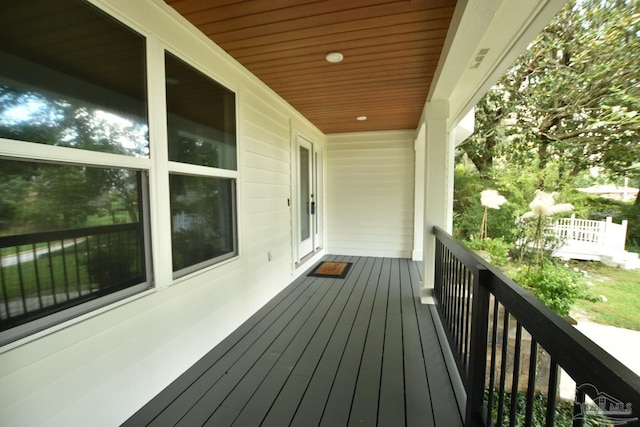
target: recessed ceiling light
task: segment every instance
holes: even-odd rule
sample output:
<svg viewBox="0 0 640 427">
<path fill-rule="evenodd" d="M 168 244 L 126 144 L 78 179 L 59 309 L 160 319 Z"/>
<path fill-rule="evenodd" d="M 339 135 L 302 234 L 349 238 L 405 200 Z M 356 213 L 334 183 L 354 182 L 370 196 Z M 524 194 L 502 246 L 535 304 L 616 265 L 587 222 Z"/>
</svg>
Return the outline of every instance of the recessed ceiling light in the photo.
<svg viewBox="0 0 640 427">
<path fill-rule="evenodd" d="M 363 121 L 367 120 L 367 116 L 363 116 L 365 115 L 361 116 L 358 116 L 357 119 L 359 121 Z"/>
<path fill-rule="evenodd" d="M 326 60 L 331 63 L 337 63 L 341 62 L 344 58 L 343 54 L 339 52 L 331 52 L 326 55 Z"/>
</svg>

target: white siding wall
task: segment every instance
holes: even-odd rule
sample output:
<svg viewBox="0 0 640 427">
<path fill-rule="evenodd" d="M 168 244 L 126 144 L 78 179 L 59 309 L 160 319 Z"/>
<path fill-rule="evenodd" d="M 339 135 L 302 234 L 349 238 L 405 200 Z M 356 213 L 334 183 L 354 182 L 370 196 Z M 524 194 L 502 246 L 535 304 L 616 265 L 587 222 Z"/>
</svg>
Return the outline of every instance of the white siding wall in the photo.
<svg viewBox="0 0 640 427">
<path fill-rule="evenodd" d="M 151 48 L 159 48 L 156 58 L 163 58 L 159 49 L 167 47 L 219 81 L 237 91 L 239 104 L 239 207 L 240 257 L 174 282 L 157 274 L 168 270 L 162 261 L 156 264 L 156 280 L 161 283 L 159 288 L 16 343 L 0 348 L 0 426 L 111 426 L 120 424 L 214 346 L 292 280 L 299 270 L 292 273 L 291 216 L 287 201 L 291 196 L 291 136 L 296 129 L 323 145 L 325 137 L 290 107 L 203 37 L 196 35 L 151 0 L 102 0 L 95 2 L 149 38 Z M 154 260 L 170 260 L 170 243 L 163 224 L 153 224 Z M 156 206 L 168 206 L 167 195 L 158 191 Z M 306 265 L 314 263 L 321 253 Z"/>
<path fill-rule="evenodd" d="M 415 131 L 395 131 L 328 135 L 326 148 L 327 186 L 327 253 L 335 254 L 411 258 L 413 246 L 414 208 L 414 145 Z"/>
</svg>

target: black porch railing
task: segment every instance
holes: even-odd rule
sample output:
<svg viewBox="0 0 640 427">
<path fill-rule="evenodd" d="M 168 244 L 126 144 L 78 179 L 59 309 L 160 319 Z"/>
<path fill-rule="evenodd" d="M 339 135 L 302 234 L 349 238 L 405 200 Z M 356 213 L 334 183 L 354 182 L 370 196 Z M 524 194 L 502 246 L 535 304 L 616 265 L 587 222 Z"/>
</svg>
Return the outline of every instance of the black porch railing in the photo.
<svg viewBox="0 0 640 427">
<path fill-rule="evenodd" d="M 467 394 L 466 426 L 545 426 L 566 425 L 581 426 L 640 425 L 640 377 L 594 343 L 497 269 L 460 244 L 444 231 L 435 227 L 436 253 L 434 298 Z"/>
<path fill-rule="evenodd" d="M 8 329 L 146 281 L 142 227 L 140 223 L 121 224 L 0 237 L 0 249 L 2 255 L 0 259 L 0 332 Z"/>
</svg>

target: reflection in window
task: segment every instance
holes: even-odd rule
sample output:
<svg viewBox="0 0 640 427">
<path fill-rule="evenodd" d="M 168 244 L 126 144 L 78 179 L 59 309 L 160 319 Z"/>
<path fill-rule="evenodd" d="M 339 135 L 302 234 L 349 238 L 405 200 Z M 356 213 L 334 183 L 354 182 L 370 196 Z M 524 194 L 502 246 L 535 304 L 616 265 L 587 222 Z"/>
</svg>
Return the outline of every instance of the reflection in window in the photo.
<svg viewBox="0 0 640 427">
<path fill-rule="evenodd" d="M 168 134 L 168 156 L 170 161 L 203 166 L 211 169 L 198 169 L 188 176 L 181 173 L 170 173 L 170 198 L 172 225 L 172 254 L 174 277 L 181 276 L 237 255 L 235 183 L 235 172 L 225 172 L 222 177 L 220 169 L 235 171 L 237 167 L 236 152 L 235 94 L 226 88 L 166 51 L 165 58 Z"/>
<path fill-rule="evenodd" d="M 179 162 L 232 170 L 236 170 L 236 145 L 235 94 L 231 91 L 167 52 L 165 59 L 166 67 L 166 83 L 168 118 L 169 160 Z"/>
<path fill-rule="evenodd" d="M 20 3 L 15 13 L 0 14 L 0 121 L 0 138 L 10 139 L 141 157 L 149 157 L 145 75 L 145 39 L 87 3 L 74 0 L 33 0 Z"/>
<path fill-rule="evenodd" d="M 0 19 L 0 138 L 0 150 L 13 144 L 6 139 L 57 146 L 42 153 L 48 159 L 38 163 L 5 157 L 0 164 L 0 345 L 106 305 L 146 289 L 150 281 L 148 269 L 148 247 L 145 243 L 147 178 L 144 172 L 124 168 L 120 156 L 108 157 L 103 168 L 80 164 L 58 146 L 135 157 L 149 157 L 146 87 L 145 39 L 84 0 L 30 0 L 4 4 Z M 32 152 L 32 148 L 21 146 L 18 150 Z M 84 153 L 87 160 L 98 157 Z"/>
<path fill-rule="evenodd" d="M 202 263 L 210 264 L 236 255 L 236 234 L 234 204 L 234 180 L 230 179 L 190 176 L 170 174 L 170 185 L 172 228 L 172 243 L 173 271 L 186 270 L 181 273 L 187 273 L 200 267 Z"/>
<path fill-rule="evenodd" d="M 0 251 L 1 255 L 0 276 L 0 332 L 125 289 L 145 287 L 146 276 L 142 206 L 143 177 L 141 172 L 115 168 L 97 168 L 0 160 Z"/>
</svg>

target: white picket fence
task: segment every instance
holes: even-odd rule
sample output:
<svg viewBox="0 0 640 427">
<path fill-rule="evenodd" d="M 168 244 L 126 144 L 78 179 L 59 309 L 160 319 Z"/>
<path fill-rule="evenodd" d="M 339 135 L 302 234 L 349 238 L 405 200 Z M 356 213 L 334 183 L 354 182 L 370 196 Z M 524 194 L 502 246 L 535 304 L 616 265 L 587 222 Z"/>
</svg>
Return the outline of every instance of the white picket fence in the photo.
<svg viewBox="0 0 640 427">
<path fill-rule="evenodd" d="M 578 219 L 573 214 L 570 218 L 557 219 L 552 228 L 556 237 L 563 242 L 563 246 L 556 251 L 554 255 L 563 259 L 595 260 L 604 262 L 605 264 L 619 266 L 625 268 L 637 268 L 638 262 L 638 254 L 629 253 L 625 251 L 628 220 L 623 220 L 621 224 L 614 223 L 611 217 L 607 217 L 605 221 Z"/>
</svg>

